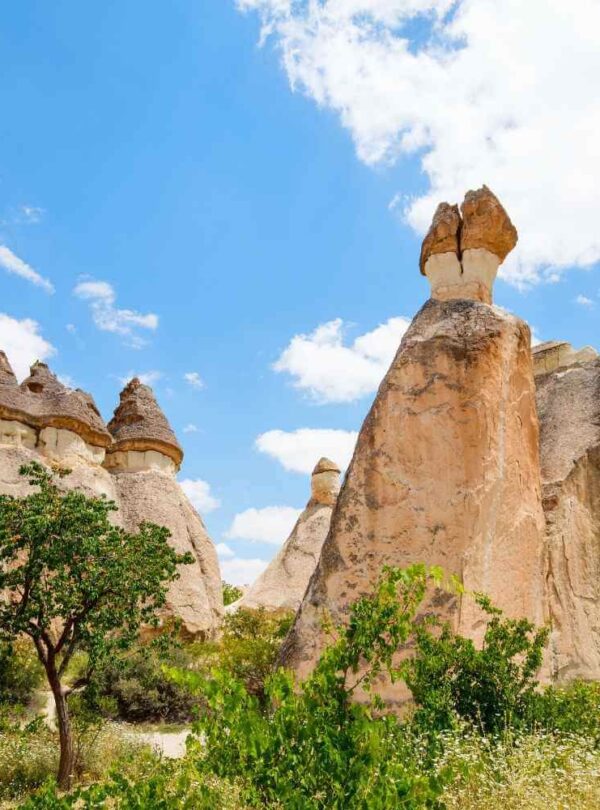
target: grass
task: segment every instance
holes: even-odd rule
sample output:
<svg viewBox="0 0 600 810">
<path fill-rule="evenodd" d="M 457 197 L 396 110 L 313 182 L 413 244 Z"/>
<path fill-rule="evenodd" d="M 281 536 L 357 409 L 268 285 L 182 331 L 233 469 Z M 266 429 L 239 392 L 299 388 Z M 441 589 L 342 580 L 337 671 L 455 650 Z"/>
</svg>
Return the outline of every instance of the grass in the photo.
<svg viewBox="0 0 600 810">
<path fill-rule="evenodd" d="M 501 740 L 472 734 L 464 736 L 446 737 L 446 751 L 441 763 L 450 765 L 458 775 L 443 797 L 447 810 L 597 810 L 600 806 L 600 750 L 592 740 L 576 736 L 535 733 L 516 737 L 506 736 Z"/>
</svg>

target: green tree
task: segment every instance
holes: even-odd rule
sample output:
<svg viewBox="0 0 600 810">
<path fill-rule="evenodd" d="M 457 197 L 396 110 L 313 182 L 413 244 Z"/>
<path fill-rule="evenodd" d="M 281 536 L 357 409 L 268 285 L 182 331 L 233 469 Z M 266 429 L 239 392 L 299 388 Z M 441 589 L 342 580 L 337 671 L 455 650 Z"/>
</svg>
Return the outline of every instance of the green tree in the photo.
<svg viewBox="0 0 600 810">
<path fill-rule="evenodd" d="M 238 600 L 243 594 L 242 590 L 236 586 L 228 583 L 222 580 L 222 585 L 223 601 L 225 606 L 227 606 Z"/>
<path fill-rule="evenodd" d="M 0 591 L 4 596 L 0 603 L 0 638 L 9 641 L 23 634 L 32 639 L 55 700 L 60 741 L 59 785 L 66 789 L 71 783 L 74 761 L 74 745 L 67 698 L 74 689 L 84 685 L 96 665 L 117 649 L 126 649 L 137 638 L 141 625 L 157 625 L 157 610 L 165 604 L 167 585 L 177 577 L 177 565 L 192 562 L 191 555 L 177 555 L 168 544 L 169 532 L 166 528 L 142 522 L 137 533 L 130 533 L 111 523 L 110 516 L 118 507 L 104 497 L 88 497 L 78 490 L 63 491 L 57 483 L 68 471 L 50 472 L 36 462 L 21 468 L 20 472 L 35 489 L 25 497 L 0 496 Z M 88 673 L 69 687 L 64 681 L 69 662 L 78 649 L 88 653 Z"/>
</svg>

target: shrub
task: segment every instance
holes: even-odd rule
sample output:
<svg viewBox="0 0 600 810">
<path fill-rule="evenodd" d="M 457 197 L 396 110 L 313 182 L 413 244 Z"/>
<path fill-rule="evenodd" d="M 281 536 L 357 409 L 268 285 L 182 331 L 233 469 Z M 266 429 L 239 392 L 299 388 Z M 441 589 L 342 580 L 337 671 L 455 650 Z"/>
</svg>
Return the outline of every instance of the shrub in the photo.
<svg viewBox="0 0 600 810">
<path fill-rule="evenodd" d="M 41 683 L 43 679 L 43 671 L 34 648 L 28 639 L 22 638 L 11 642 L 0 642 L 0 704 L 24 704 L 29 701 L 34 691 Z"/>
<path fill-rule="evenodd" d="M 445 775 L 423 773 L 418 766 L 419 747 L 413 735 L 392 716 L 384 714 L 379 700 L 358 704 L 352 699 L 358 686 L 369 696 L 373 681 L 384 671 L 393 676 L 392 658 L 411 633 L 414 616 L 422 600 L 429 577 L 423 565 L 405 569 L 386 569 L 373 597 L 361 599 L 353 606 L 348 627 L 339 630 L 339 639 L 325 651 L 311 676 L 303 684 L 296 684 L 291 675 L 282 670 L 266 681 L 264 708 L 242 683 L 227 672 L 218 672 L 206 683 L 192 673 L 180 673 L 178 677 L 202 689 L 209 707 L 194 726 L 200 741 L 189 750 L 200 772 L 240 784 L 240 798 L 250 807 L 284 807 L 290 810 L 356 810 L 382 810 L 441 807 L 438 800 Z"/>
<path fill-rule="evenodd" d="M 546 730 L 585 736 L 600 743 L 600 684 L 596 682 L 588 683 L 579 680 L 563 686 L 550 686 L 533 696 L 530 708 L 529 725 L 533 727 L 537 726 Z"/>
<path fill-rule="evenodd" d="M 494 732 L 510 727 L 522 727 L 528 724 L 537 683 L 536 676 L 541 664 L 548 633 L 547 629 L 537 629 L 526 619 L 514 620 L 505 618 L 500 610 L 492 606 L 487 596 L 478 595 L 475 600 L 488 617 L 482 648 L 478 648 L 472 641 L 454 633 L 447 624 L 442 624 L 435 619 L 429 619 L 414 626 L 415 654 L 403 664 L 402 673 L 417 705 L 415 720 L 422 728 L 431 731 L 452 728 L 458 717 L 468 721 L 485 733 Z"/>
<path fill-rule="evenodd" d="M 242 597 L 243 593 L 241 589 L 224 581 L 222 583 L 223 601 L 225 606 L 228 606 Z"/>
<path fill-rule="evenodd" d="M 191 720 L 194 708 L 198 700 L 185 685 L 179 685 L 165 674 L 165 664 L 186 668 L 192 660 L 183 648 L 171 647 L 166 652 L 151 645 L 135 648 L 130 654 L 114 657 L 96 670 L 84 695 L 84 699 L 88 707 L 103 715 L 114 719 L 119 718 L 131 722 L 157 721 L 184 722 Z"/>
</svg>

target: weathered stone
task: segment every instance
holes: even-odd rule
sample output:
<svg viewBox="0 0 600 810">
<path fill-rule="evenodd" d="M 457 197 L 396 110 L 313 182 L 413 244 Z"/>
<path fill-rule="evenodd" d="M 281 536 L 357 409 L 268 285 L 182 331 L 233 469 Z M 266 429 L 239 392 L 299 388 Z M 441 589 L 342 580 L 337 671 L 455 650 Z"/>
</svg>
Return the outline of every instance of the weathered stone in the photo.
<svg viewBox="0 0 600 810">
<path fill-rule="evenodd" d="M 323 550 L 281 657 L 303 677 L 314 665 L 325 642 L 321 625 L 324 612 L 336 622 L 345 622 L 351 602 L 371 591 L 385 564 L 404 566 L 416 562 L 438 565 L 461 578 L 467 591 L 484 591 L 511 616 L 526 616 L 540 624 L 544 619 L 544 517 L 541 505 L 538 434 L 529 329 L 524 322 L 500 309 L 468 300 L 429 301 L 414 318 L 361 430 L 353 458 L 340 493 Z M 436 595 L 436 612 L 450 621 L 455 629 L 477 640 L 482 635 L 483 619 L 470 598 Z M 377 690 L 390 702 L 403 699 L 403 688 L 383 682 Z"/>
<path fill-rule="evenodd" d="M 240 608 L 264 608 L 270 610 L 297 610 L 319 559 L 321 549 L 329 528 L 333 506 L 339 492 L 339 468 L 327 458 L 321 458 L 313 472 L 311 482 L 311 497 L 305 509 L 300 516 L 292 532 L 274 559 L 243 596 L 227 609 L 229 613 Z"/>
<path fill-rule="evenodd" d="M 549 568 L 548 573 L 548 603 L 552 631 L 550 663 L 553 677 L 558 680 L 583 679 L 600 679 L 600 358 L 581 360 L 581 352 L 573 351 L 568 343 L 543 344 L 535 350 L 538 357 L 550 366 L 550 371 L 543 371 L 539 362 L 536 378 L 538 411 L 540 420 L 543 500 L 547 523 Z"/>
<path fill-rule="evenodd" d="M 437 207 L 430 227 L 422 244 L 420 259 L 420 271 L 425 276 L 425 267 L 428 259 L 435 255 L 449 253 L 459 258 L 460 252 L 460 236 L 461 220 L 458 206 L 442 202 Z"/>
<path fill-rule="evenodd" d="M 554 341 L 548 341 L 539 344 L 532 349 L 535 375 L 543 374 L 561 368 L 595 359 L 599 355 L 593 347 L 587 346 L 575 351 L 570 344 L 566 342 Z"/>
<path fill-rule="evenodd" d="M 461 207 L 462 219 L 457 207 L 444 203 L 439 205 L 422 246 L 420 261 L 421 272 L 428 277 L 431 287 L 431 297 L 440 300 L 467 299 L 491 303 L 493 286 L 499 266 L 517 242 L 517 233 L 502 205 L 487 187 L 483 186 L 480 190 L 467 192 Z"/>
<path fill-rule="evenodd" d="M 157 403 L 151 388 L 141 383 L 138 378 L 133 378 L 120 393 L 120 402 L 108 427 L 114 441 L 108 453 L 132 451 L 143 452 L 150 450 L 155 450 L 172 459 L 177 469 L 181 464 L 183 453 L 176 437 Z"/>
<path fill-rule="evenodd" d="M 115 440 L 106 457 L 105 466 L 114 476 L 120 519 L 125 527 L 134 532 L 143 519 L 167 527 L 171 533 L 170 544 L 179 553 L 190 552 L 195 560 L 193 564 L 179 567 L 180 578 L 170 586 L 164 615 L 180 618 L 184 630 L 188 635 L 210 637 L 216 633 L 223 614 L 222 586 L 216 550 L 199 515 L 192 507 L 175 478 L 183 453 L 175 436 L 151 389 L 135 378 L 120 393 L 120 402 L 108 427 Z"/>
<path fill-rule="evenodd" d="M 18 382 L 13 370 L 4 351 L 0 351 L 0 385 L 18 386 Z"/>
</svg>

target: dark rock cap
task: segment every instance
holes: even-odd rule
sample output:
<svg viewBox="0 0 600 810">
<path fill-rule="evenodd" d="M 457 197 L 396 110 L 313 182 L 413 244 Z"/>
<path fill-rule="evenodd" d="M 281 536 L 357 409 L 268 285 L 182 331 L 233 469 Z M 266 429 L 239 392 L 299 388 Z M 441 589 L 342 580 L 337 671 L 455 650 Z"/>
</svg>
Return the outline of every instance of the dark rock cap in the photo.
<svg viewBox="0 0 600 810">
<path fill-rule="evenodd" d="M 176 437 L 158 403 L 151 388 L 143 383 L 136 377 L 131 380 L 120 393 L 120 402 L 108 426 L 114 442 L 109 452 L 133 450 L 143 451 L 156 450 L 170 457 L 178 467 L 183 459 L 183 452 Z"/>
<path fill-rule="evenodd" d="M 458 206 L 442 202 L 437 207 L 430 227 L 423 241 L 420 256 L 420 273 L 425 274 L 425 264 L 429 257 L 436 254 L 451 252 L 459 255 L 459 244 L 461 221 Z"/>
<path fill-rule="evenodd" d="M 314 475 L 325 472 L 335 472 L 339 474 L 341 472 L 340 469 L 336 463 L 325 457 L 322 457 L 317 464 L 313 470 L 312 475 Z"/>
<path fill-rule="evenodd" d="M 37 362 L 30 368 L 30 376 L 19 385 L 4 353 L 0 352 L 0 417 L 19 421 L 37 429 L 48 427 L 70 430 L 79 435 L 87 442 L 95 446 L 108 447 L 112 440 L 92 397 L 80 389 L 74 390 L 67 388 L 49 369 L 45 363 Z"/>
</svg>

